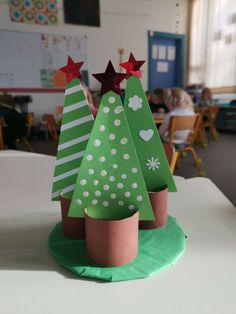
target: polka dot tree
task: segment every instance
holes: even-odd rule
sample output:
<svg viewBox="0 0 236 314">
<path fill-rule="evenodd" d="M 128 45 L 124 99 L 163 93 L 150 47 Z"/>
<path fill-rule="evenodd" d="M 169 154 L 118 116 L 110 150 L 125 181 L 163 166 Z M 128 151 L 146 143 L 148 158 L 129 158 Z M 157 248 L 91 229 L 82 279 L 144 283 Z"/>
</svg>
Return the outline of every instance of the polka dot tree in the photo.
<svg viewBox="0 0 236 314">
<path fill-rule="evenodd" d="M 98 113 L 88 143 L 83 160 L 82 161 L 75 188 L 69 213 L 69 217 L 83 217 L 85 208 L 93 209 L 97 214 L 97 218 L 108 219 L 112 219 L 126 215 L 130 211 L 139 210 L 140 219 L 145 220 L 153 220 L 153 215 L 151 206 L 133 142 L 131 136 L 123 107 L 119 95 L 108 87 L 105 90 L 102 97 Z"/>
<path fill-rule="evenodd" d="M 156 192 L 160 190 L 165 186 L 168 186 L 168 190 L 172 192 L 176 191 L 175 184 L 170 169 L 154 120 L 144 91 L 140 80 L 141 74 L 140 68 L 144 61 L 136 61 L 131 52 L 128 62 L 119 64 L 127 70 L 127 84 L 125 92 L 125 99 L 124 108 L 136 150 L 147 188 L 149 192 Z"/>
</svg>

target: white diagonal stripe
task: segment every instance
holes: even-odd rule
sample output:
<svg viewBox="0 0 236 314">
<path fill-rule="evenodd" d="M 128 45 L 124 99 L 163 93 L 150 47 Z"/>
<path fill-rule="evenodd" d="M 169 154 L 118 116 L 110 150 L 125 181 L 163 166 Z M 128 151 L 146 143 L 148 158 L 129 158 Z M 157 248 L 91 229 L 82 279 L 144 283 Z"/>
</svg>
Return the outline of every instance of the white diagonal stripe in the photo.
<svg viewBox="0 0 236 314">
<path fill-rule="evenodd" d="M 80 84 L 75 86 L 74 86 L 66 89 L 65 91 L 65 95 L 69 95 L 73 93 L 81 91 L 82 89 L 81 85 Z"/>
<path fill-rule="evenodd" d="M 58 147 L 58 151 L 65 149 L 81 142 L 85 141 L 89 139 L 90 133 L 85 135 L 84 135 L 73 140 L 67 142 L 63 144 L 60 144 Z"/>
<path fill-rule="evenodd" d="M 74 160 L 83 156 L 85 151 L 80 151 L 82 152 L 79 152 L 75 154 L 70 155 L 66 157 L 56 160 L 56 166 L 66 163 L 70 161 Z"/>
<path fill-rule="evenodd" d="M 89 121 L 93 120 L 93 116 L 90 114 L 81 118 L 68 123 L 62 125 L 61 130 L 62 131 L 69 129 L 73 127 L 84 123 Z"/>
<path fill-rule="evenodd" d="M 52 194 L 52 199 L 56 198 L 57 197 L 61 194 L 63 194 L 74 190 L 75 186 L 75 184 L 74 184 L 72 185 L 71 185 L 67 187 L 53 193 Z"/>
<path fill-rule="evenodd" d="M 87 104 L 86 100 L 82 100 L 84 101 L 81 101 L 77 103 L 75 103 L 71 105 L 64 107 L 63 112 L 63 114 L 66 113 L 70 112 L 83 107 L 87 105 Z"/>
<path fill-rule="evenodd" d="M 70 171 L 64 173 L 53 178 L 53 182 L 56 182 L 71 176 L 78 173 L 80 168 L 75 168 L 77 169 L 74 169 Z"/>
</svg>

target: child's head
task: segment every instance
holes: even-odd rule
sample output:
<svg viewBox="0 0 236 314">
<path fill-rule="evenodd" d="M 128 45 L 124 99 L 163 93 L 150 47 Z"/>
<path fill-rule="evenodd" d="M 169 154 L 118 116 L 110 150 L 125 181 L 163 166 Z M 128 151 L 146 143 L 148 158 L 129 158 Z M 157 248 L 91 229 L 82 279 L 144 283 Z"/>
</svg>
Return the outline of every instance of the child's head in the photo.
<svg viewBox="0 0 236 314">
<path fill-rule="evenodd" d="M 201 95 L 201 99 L 204 101 L 210 101 L 212 98 L 212 93 L 210 89 L 211 88 L 204 87 L 206 88 L 203 88 Z"/>
<path fill-rule="evenodd" d="M 187 92 L 180 88 L 172 88 L 171 91 L 171 103 L 172 109 L 179 108 L 186 108 L 190 110 L 193 110 L 194 106 L 190 96 L 189 96 Z"/>
<path fill-rule="evenodd" d="M 152 98 L 152 102 L 155 104 L 159 104 L 164 103 L 164 98 L 165 90 L 162 88 L 157 88 L 153 91 Z"/>
</svg>

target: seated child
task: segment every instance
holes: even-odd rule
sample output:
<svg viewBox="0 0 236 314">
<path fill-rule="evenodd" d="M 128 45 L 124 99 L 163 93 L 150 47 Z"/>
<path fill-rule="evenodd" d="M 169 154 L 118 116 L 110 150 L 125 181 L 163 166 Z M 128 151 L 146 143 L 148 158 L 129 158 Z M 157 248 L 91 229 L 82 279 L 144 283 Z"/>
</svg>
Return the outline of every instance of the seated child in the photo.
<svg viewBox="0 0 236 314">
<path fill-rule="evenodd" d="M 169 112 L 169 110 L 167 106 L 164 101 L 165 94 L 165 90 L 161 88 L 156 88 L 153 92 L 151 96 L 150 107 L 152 112 L 155 113 L 165 113 Z"/>
<path fill-rule="evenodd" d="M 211 105 L 212 101 L 212 93 L 210 89 L 211 88 L 204 87 L 206 88 L 203 88 L 201 95 L 199 105 L 197 105 L 201 108 L 206 108 Z"/>
<path fill-rule="evenodd" d="M 166 114 L 163 124 L 160 126 L 159 131 L 161 137 L 164 142 L 168 142 L 169 140 L 168 136 L 169 132 L 169 126 L 170 118 L 173 116 L 190 116 L 194 115 L 194 106 L 192 101 L 190 97 L 185 91 L 180 88 L 172 88 L 171 91 L 171 98 L 170 96 L 171 105 L 172 109 L 170 113 Z M 176 144 L 184 144 L 186 141 L 190 132 L 190 130 L 185 130 L 181 131 L 176 131 L 174 135 L 174 138 L 173 143 Z"/>
</svg>

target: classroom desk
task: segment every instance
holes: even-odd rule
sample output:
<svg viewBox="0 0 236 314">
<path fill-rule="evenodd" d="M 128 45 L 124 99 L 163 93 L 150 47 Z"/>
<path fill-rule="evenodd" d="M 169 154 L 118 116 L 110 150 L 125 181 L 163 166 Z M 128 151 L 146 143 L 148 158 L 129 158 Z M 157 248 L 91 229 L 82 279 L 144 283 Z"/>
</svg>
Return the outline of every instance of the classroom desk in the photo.
<svg viewBox="0 0 236 314">
<path fill-rule="evenodd" d="M 236 309 L 235 287 L 236 279 L 236 211 L 232 204 L 209 179 L 200 177 L 186 180 L 181 177 L 175 177 L 178 193 L 169 193 L 169 214 L 176 217 L 188 237 L 186 244 L 186 252 L 173 266 L 149 278 L 125 282 L 109 283 L 104 283 L 77 278 L 71 273 L 58 266 L 48 252 L 47 243 L 48 236 L 54 226 L 60 219 L 59 204 L 50 202 L 50 190 L 55 158 L 31 153 L 4 151 L 0 153 L 0 200 L 0 314 L 86 314 L 91 313 L 112 314 L 155 314 L 159 313 L 166 314 L 234 314 Z"/>
</svg>

